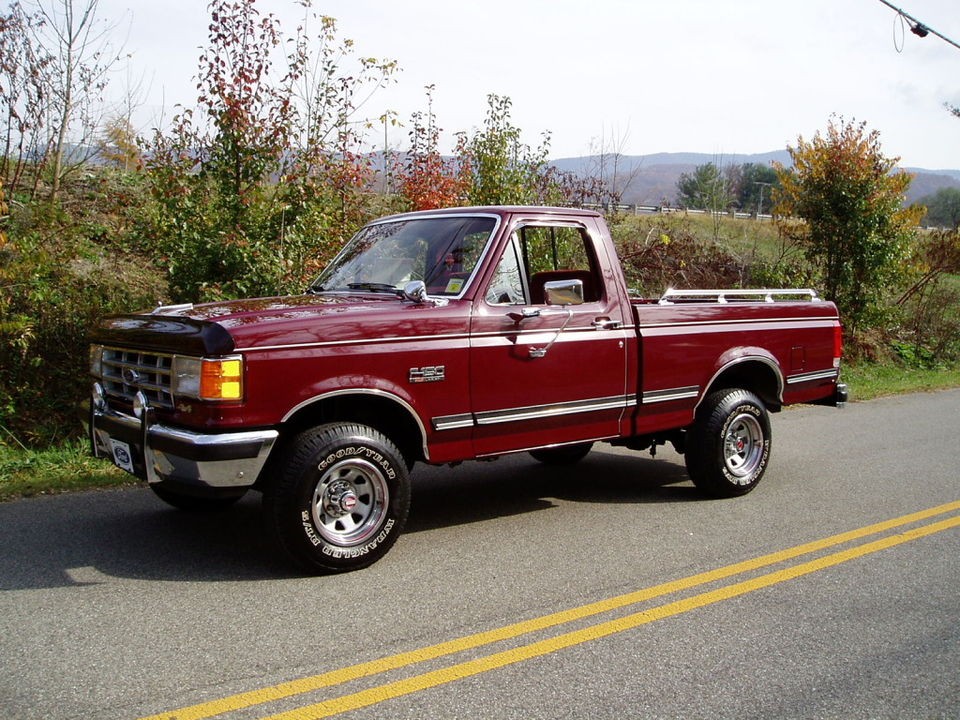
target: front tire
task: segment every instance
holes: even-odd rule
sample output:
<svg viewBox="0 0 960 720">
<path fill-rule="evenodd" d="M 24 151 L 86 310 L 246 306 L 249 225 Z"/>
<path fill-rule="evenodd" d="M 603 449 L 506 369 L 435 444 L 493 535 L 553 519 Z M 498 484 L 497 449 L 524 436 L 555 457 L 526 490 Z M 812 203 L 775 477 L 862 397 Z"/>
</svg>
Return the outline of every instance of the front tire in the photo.
<svg viewBox="0 0 960 720">
<path fill-rule="evenodd" d="M 286 452 L 278 479 L 264 494 L 264 514 L 268 529 L 291 559 L 303 568 L 316 573 L 344 572 L 369 566 L 386 554 L 399 535 L 407 519 L 410 500 L 410 486 L 407 464 L 397 447 L 381 433 L 369 427 L 355 424 L 328 424 L 306 431 L 295 438 Z"/>
<path fill-rule="evenodd" d="M 747 494 L 758 484 L 766 469 L 771 449 L 771 431 L 768 413 L 762 401 L 751 392 L 741 389 L 727 389 L 717 391 L 708 396 L 698 410 L 686 444 L 685 460 L 688 473 L 698 489 L 713 497 L 733 497 Z"/>
</svg>

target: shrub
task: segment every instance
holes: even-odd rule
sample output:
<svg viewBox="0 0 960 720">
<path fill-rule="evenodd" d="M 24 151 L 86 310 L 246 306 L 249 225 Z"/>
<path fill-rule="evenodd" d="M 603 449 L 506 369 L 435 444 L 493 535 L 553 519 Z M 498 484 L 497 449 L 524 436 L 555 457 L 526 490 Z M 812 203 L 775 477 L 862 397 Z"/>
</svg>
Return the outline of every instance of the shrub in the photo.
<svg viewBox="0 0 960 720">
<path fill-rule="evenodd" d="M 743 287 L 749 285 L 749 272 L 745 261 L 718 244 L 700 239 L 683 216 L 657 216 L 653 217 L 625 217 L 610 227 L 621 259 L 629 287 L 639 294 L 647 296 L 659 296 L 666 288 L 694 288 Z"/>
<path fill-rule="evenodd" d="M 123 249 L 122 233 L 117 230 L 125 210 L 113 205 L 93 202 L 83 206 L 84 184 L 68 189 L 77 216 L 67 216 L 62 206 L 34 205 L 13 208 L 6 244 L 0 250 L 0 443 L 15 438 L 22 444 L 37 446 L 78 434 L 80 427 L 74 410 L 87 393 L 87 333 L 92 324 L 105 314 L 150 307 L 166 297 L 166 288 L 153 267 L 144 258 Z M 92 187 L 112 180 L 90 176 L 83 182 Z"/>
<path fill-rule="evenodd" d="M 901 359 L 914 366 L 928 368 L 939 368 L 960 360 L 960 290 L 937 284 L 913 296 L 902 308 L 904 317 L 894 344 L 897 353 Z"/>
</svg>

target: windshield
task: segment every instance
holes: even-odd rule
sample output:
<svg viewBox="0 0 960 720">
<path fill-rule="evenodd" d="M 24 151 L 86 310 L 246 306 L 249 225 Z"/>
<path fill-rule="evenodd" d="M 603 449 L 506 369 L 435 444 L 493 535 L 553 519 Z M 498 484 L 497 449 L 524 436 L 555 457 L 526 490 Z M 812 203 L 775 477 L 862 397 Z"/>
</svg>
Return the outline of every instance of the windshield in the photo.
<svg viewBox="0 0 960 720">
<path fill-rule="evenodd" d="M 494 217 L 471 217 L 441 216 L 390 221 L 367 226 L 354 236 L 341 253 L 311 286 L 311 291 L 361 290 L 395 292 L 412 280 L 423 280 L 429 294 L 455 296 L 461 293 L 474 271 L 497 222 Z"/>
</svg>

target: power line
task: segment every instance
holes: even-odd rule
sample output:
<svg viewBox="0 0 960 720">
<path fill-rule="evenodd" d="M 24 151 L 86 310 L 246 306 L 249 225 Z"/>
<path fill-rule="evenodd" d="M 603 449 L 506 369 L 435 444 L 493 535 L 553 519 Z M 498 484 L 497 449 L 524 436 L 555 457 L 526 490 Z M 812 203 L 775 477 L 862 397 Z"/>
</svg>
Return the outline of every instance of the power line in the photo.
<svg viewBox="0 0 960 720">
<path fill-rule="evenodd" d="M 899 16 L 908 20 L 911 28 L 911 32 L 921 38 L 925 37 L 930 33 L 932 33 L 946 42 L 960 50 L 960 45 L 956 42 L 915 18 L 886 0 L 880 0 L 880 2 L 897 12 Z"/>
</svg>

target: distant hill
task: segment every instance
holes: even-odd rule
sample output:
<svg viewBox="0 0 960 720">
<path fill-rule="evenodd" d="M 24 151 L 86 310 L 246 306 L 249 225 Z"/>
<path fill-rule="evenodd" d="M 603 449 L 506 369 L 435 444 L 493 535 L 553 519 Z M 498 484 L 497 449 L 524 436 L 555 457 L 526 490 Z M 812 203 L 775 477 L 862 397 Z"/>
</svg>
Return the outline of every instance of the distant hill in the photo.
<svg viewBox="0 0 960 720">
<path fill-rule="evenodd" d="M 628 204 L 655 205 L 672 202 L 675 198 L 677 181 L 683 173 L 691 173 L 697 166 L 712 162 L 719 166 L 750 163 L 768 165 L 776 161 L 788 165 L 792 162 L 786 149 L 764 153 L 752 154 L 662 153 L 638 156 L 622 156 L 619 161 L 622 176 L 635 172 L 633 182 L 624 194 L 623 202 Z M 960 170 L 931 170 L 919 168 L 903 168 L 915 176 L 907 195 L 907 202 L 912 203 L 945 187 L 960 187 Z M 584 175 L 597 166 L 597 155 L 569 158 L 561 158 L 550 162 L 559 169 Z"/>
<path fill-rule="evenodd" d="M 908 204 L 914 202 L 926 196 L 934 194 L 940 189 L 949 187 L 960 188 L 960 171 L 946 170 L 934 171 L 916 168 L 903 168 L 915 176 L 907 193 Z"/>
</svg>

